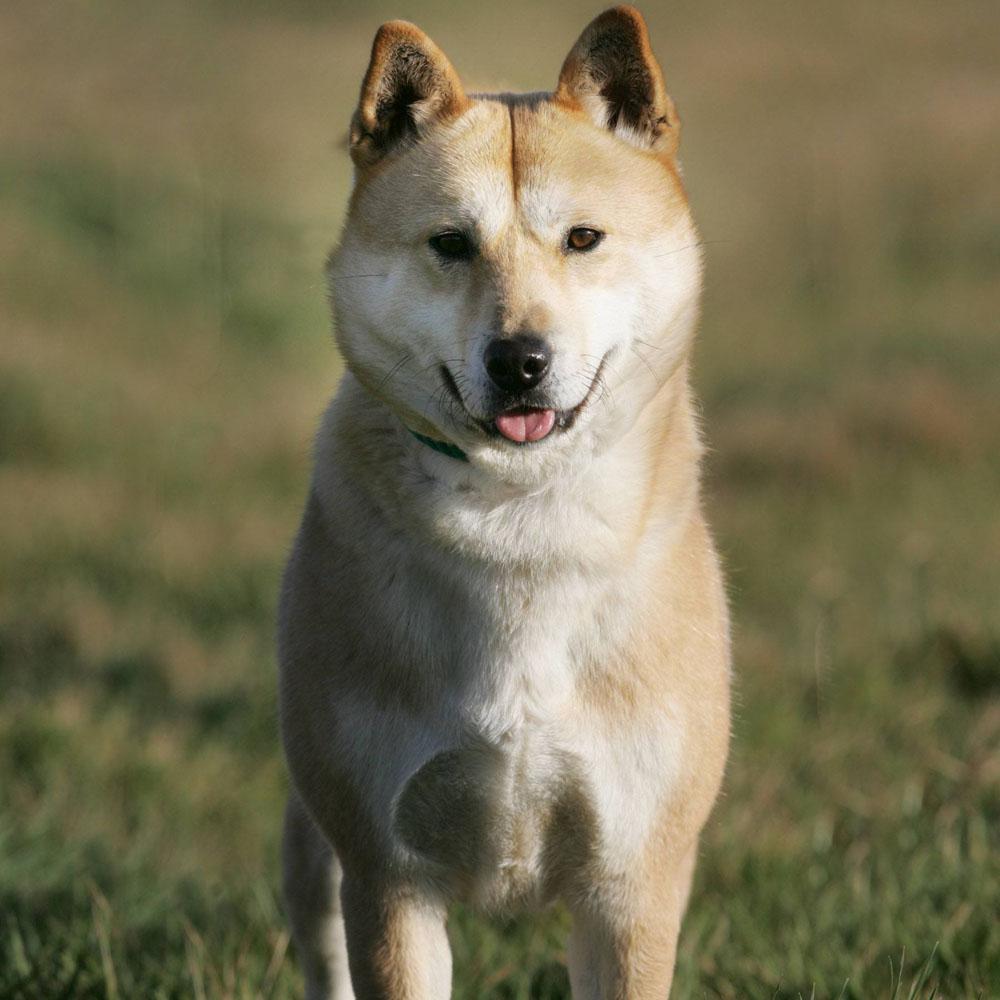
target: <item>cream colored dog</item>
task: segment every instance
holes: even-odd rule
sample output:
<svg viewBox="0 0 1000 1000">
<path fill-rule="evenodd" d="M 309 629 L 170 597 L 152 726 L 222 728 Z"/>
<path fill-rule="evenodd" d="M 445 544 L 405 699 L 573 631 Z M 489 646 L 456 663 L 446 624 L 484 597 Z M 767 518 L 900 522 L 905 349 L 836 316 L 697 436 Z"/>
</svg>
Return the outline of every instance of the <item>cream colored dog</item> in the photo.
<svg viewBox="0 0 1000 1000">
<path fill-rule="evenodd" d="M 378 31 L 350 135 L 357 180 L 341 244 L 328 263 L 339 341 L 348 369 L 318 436 L 315 477 L 284 583 L 280 630 L 282 727 L 294 788 L 287 810 L 284 858 L 286 900 L 310 998 L 445 998 L 452 988 L 446 909 L 458 899 L 493 911 L 563 900 L 575 920 L 568 952 L 575 998 L 666 998 L 701 830 L 717 794 L 727 753 L 729 718 L 728 623 L 720 571 L 699 502 L 699 436 L 687 379 L 700 290 L 700 250 L 676 160 L 679 124 L 638 12 L 622 6 L 597 17 L 569 53 L 553 94 L 468 96 L 442 51 L 410 23 L 390 22 Z"/>
</svg>

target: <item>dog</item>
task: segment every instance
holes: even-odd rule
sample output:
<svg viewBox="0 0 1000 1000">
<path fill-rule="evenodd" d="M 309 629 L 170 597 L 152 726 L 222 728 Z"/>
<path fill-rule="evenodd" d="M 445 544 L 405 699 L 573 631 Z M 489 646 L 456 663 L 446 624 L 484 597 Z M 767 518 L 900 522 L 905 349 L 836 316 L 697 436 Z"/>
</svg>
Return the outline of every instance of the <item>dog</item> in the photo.
<svg viewBox="0 0 1000 1000">
<path fill-rule="evenodd" d="M 689 357 L 699 309 L 702 256 L 677 160 L 680 123 L 638 11 L 619 6 L 595 18 L 570 50 L 553 93 L 468 95 L 448 59 L 418 27 L 397 20 L 379 28 L 349 135 L 356 180 L 341 241 L 327 263 L 336 334 L 347 369 L 319 429 L 310 494 L 283 580 L 279 618 L 280 718 L 292 788 L 285 817 L 283 865 L 286 906 L 309 1000 L 448 998 L 452 974 L 445 916 L 453 900 L 501 913 L 561 901 L 573 918 L 566 956 L 576 1000 L 666 998 L 701 832 L 722 781 L 729 740 L 729 625 L 723 578 L 699 499 L 700 434 L 689 379 Z"/>
</svg>

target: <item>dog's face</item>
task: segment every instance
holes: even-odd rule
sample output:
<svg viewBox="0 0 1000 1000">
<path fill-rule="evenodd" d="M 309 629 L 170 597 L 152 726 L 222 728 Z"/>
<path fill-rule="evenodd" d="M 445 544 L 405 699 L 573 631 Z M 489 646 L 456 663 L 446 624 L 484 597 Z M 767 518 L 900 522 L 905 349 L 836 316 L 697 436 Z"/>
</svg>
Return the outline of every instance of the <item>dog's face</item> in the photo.
<svg viewBox="0 0 1000 1000">
<path fill-rule="evenodd" d="M 357 180 L 341 246 L 330 260 L 330 278 L 341 348 L 355 376 L 414 430 L 461 446 L 473 461 L 513 481 L 535 481 L 573 451 L 600 448 L 622 433 L 686 355 L 700 292 L 700 246 L 674 160 L 679 125 L 637 12 L 617 7 L 590 25 L 568 57 L 554 95 L 467 97 L 448 61 L 418 29 L 398 21 L 383 27 L 378 34 L 351 133 Z"/>
</svg>

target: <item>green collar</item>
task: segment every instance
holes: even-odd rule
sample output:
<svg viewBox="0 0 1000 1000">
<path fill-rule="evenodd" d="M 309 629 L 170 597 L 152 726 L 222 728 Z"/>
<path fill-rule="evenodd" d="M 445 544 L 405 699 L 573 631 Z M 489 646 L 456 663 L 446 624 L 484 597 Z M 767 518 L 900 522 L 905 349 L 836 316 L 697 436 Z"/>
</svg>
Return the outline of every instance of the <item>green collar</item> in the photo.
<svg viewBox="0 0 1000 1000">
<path fill-rule="evenodd" d="M 433 450 L 454 459 L 464 462 L 469 462 L 468 458 L 465 452 L 455 444 L 440 441 L 421 434 L 410 429 L 410 433 L 419 441 Z"/>
</svg>

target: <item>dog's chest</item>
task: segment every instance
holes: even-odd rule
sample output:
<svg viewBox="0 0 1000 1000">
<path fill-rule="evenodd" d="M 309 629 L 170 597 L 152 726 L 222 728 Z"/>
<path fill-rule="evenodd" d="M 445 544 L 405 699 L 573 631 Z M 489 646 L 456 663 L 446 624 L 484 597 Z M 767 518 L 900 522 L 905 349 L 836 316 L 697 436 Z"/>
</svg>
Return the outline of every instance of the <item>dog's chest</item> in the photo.
<svg viewBox="0 0 1000 1000">
<path fill-rule="evenodd" d="M 409 631 L 394 633 L 393 655 L 423 676 L 438 678 L 438 688 L 418 709 L 364 707 L 342 718 L 356 775 L 395 863 L 471 902 L 487 906 L 537 903 L 567 890 L 567 879 L 578 877 L 611 846 L 622 852 L 643 836 L 675 747 L 660 721 L 612 718 L 596 704 L 591 686 L 595 669 L 616 669 L 627 621 L 622 602 L 585 586 L 576 589 L 564 582 L 545 594 L 502 594 L 501 616 L 494 588 L 489 612 L 482 602 L 460 605 L 463 613 L 442 614 L 432 588 L 407 593 Z M 437 621 L 438 629 L 422 628 L 418 646 L 411 623 Z"/>
<path fill-rule="evenodd" d="M 565 859 L 567 839 L 582 833 L 587 824 L 569 821 L 569 814 L 586 811 L 583 768 L 574 744 L 584 723 L 579 712 L 578 687 L 586 630 L 575 615 L 538 614 L 524 608 L 518 628 L 509 629 L 470 615 L 468 632 L 441 639 L 441 653 L 456 669 L 444 686 L 440 698 L 424 711 L 406 746 L 398 743 L 397 752 L 408 761 L 395 786 L 391 821 L 392 839 L 411 864 L 452 887 L 458 894 L 482 904 L 493 905 L 544 898 L 557 889 L 551 884 L 555 858 Z"/>
<path fill-rule="evenodd" d="M 579 759 L 553 729 L 540 723 L 526 723 L 493 740 L 471 730 L 452 744 L 429 757 L 401 786 L 393 816 L 393 835 L 412 863 L 470 901 L 489 906 L 544 900 L 557 892 L 556 875 L 558 867 L 566 863 L 571 840 L 579 841 L 571 847 L 578 854 L 589 849 L 593 840 L 592 817 Z"/>
</svg>

